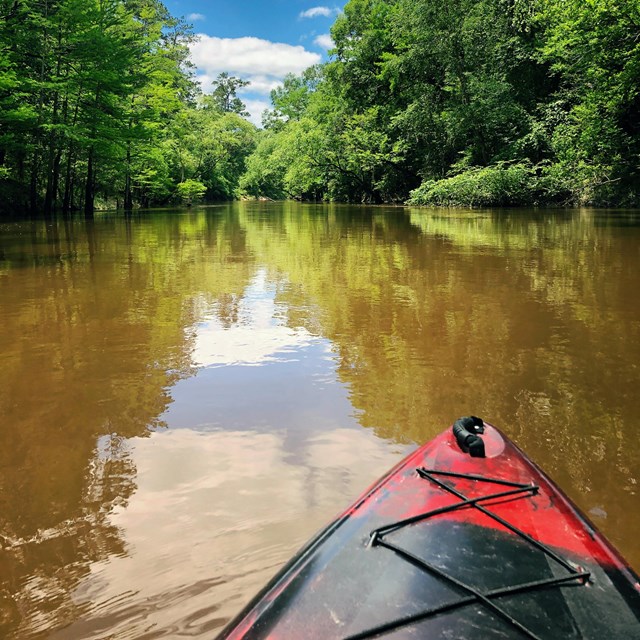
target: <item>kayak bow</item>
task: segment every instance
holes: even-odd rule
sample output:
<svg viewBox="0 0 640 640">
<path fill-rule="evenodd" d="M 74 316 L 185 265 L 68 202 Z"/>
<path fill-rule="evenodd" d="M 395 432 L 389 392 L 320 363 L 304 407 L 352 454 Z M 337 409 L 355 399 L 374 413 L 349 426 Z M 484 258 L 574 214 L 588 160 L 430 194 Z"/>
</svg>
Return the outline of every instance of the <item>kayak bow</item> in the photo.
<svg viewBox="0 0 640 640">
<path fill-rule="evenodd" d="M 442 638 L 473 640 L 524 638 L 538 640 L 624 638 L 640 638 L 640 583 L 637 575 L 561 490 L 500 431 L 476 417 L 467 417 L 408 456 L 308 543 L 218 637 L 231 640 L 289 639 Z"/>
</svg>

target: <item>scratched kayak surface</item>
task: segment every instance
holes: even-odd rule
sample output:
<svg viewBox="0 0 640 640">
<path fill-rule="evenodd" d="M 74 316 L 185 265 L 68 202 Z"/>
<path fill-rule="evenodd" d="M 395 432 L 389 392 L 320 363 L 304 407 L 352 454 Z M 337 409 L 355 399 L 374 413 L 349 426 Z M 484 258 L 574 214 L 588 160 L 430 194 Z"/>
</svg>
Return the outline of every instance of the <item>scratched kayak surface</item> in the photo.
<svg viewBox="0 0 640 640">
<path fill-rule="evenodd" d="M 490 639 L 507 638 L 558 639 L 640 638 L 640 586 L 638 578 L 612 546 L 591 525 L 553 482 L 497 429 L 476 419 L 465 418 L 455 424 L 467 428 L 456 435 L 450 428 L 406 458 L 304 547 L 219 636 L 228 640 L 315 638 L 322 639 L 405 638 Z"/>
</svg>

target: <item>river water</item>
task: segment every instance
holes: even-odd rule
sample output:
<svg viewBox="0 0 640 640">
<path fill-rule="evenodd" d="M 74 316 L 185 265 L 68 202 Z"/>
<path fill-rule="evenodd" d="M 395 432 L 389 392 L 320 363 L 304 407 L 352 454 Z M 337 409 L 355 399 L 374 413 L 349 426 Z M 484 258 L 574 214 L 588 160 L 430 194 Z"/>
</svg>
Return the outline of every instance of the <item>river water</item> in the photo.
<svg viewBox="0 0 640 640">
<path fill-rule="evenodd" d="M 640 569 L 640 397 L 640 212 L 568 211 L 455 211 L 286 204 L 238 203 L 190 210 L 98 215 L 94 221 L 0 222 L 0 636 L 8 639 L 211 638 L 311 535 L 401 457 L 463 415 L 474 413 L 501 427 L 575 500 L 636 569 Z"/>
</svg>

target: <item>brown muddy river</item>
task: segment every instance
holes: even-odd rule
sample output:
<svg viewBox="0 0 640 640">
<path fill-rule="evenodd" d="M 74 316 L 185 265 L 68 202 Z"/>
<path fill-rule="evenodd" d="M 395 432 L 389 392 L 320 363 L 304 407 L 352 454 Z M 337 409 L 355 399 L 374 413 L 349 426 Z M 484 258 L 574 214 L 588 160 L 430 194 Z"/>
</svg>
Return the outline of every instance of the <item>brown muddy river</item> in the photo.
<svg viewBox="0 0 640 640">
<path fill-rule="evenodd" d="M 474 413 L 501 427 L 572 497 L 636 568 L 640 570 L 640 212 L 461 211 L 242 203 L 182 211 L 97 216 L 95 221 L 0 222 L 0 638 L 98 639 L 211 638 L 312 534 L 415 445 L 429 439 L 460 416 Z"/>
</svg>

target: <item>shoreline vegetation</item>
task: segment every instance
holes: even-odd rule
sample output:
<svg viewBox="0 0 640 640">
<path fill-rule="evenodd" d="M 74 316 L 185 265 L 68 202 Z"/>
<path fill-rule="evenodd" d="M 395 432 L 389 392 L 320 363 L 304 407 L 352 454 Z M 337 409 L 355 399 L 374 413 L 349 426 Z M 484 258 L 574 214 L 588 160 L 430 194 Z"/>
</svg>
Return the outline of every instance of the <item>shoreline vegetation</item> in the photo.
<svg viewBox="0 0 640 640">
<path fill-rule="evenodd" d="M 271 92 L 272 108 L 262 115 L 262 129 L 253 126 L 237 93 L 247 82 L 223 72 L 206 95 L 199 88 L 188 56 L 193 27 L 171 15 L 160 0 L 0 0 L 0 215 L 81 211 L 88 216 L 105 205 L 125 209 L 246 198 L 449 206 L 552 206 L 640 207 L 640 6 L 636 0 L 457 0 L 443 4 L 434 0 L 350 0 L 331 28 L 333 47 L 329 61 L 285 78 L 283 85 Z"/>
</svg>

